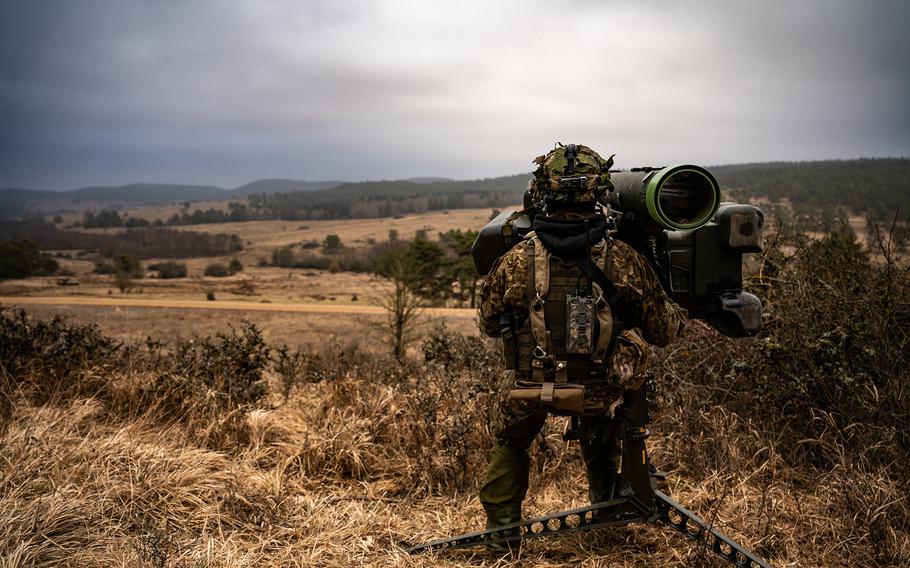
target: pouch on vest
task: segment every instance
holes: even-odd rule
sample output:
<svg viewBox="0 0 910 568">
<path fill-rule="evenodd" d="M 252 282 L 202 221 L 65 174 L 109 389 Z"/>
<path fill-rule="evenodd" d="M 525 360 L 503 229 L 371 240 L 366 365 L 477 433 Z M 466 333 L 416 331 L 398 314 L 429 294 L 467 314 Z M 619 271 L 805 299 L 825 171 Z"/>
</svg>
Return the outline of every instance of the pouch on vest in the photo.
<svg viewBox="0 0 910 568">
<path fill-rule="evenodd" d="M 643 373 L 647 368 L 649 347 L 636 328 L 630 328 L 622 331 L 616 338 L 613 352 L 610 363 L 610 380 L 623 389 L 636 389 L 644 379 Z"/>
<path fill-rule="evenodd" d="M 566 323 L 567 327 L 565 347 L 565 353 L 586 354 L 592 354 L 594 330 L 594 311 L 595 303 L 594 298 L 589 295 L 575 294 L 567 294 L 566 299 Z"/>
<path fill-rule="evenodd" d="M 502 351 L 505 367 L 512 370 L 520 370 L 531 367 L 532 338 L 530 330 L 526 324 L 527 316 L 521 315 L 514 315 L 510 312 L 502 315 L 500 319 L 500 328 Z"/>
<path fill-rule="evenodd" d="M 509 392 L 509 399 L 516 401 L 522 400 L 537 403 L 548 408 L 575 413 L 584 413 L 584 402 L 585 386 L 571 383 L 536 382 L 517 380 Z"/>
</svg>

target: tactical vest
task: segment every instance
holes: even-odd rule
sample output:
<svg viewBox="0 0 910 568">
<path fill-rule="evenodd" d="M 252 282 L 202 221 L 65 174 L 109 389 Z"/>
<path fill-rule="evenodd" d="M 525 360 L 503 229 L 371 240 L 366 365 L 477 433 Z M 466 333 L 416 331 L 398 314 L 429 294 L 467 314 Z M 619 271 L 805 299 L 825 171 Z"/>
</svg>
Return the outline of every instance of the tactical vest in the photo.
<svg viewBox="0 0 910 568">
<path fill-rule="evenodd" d="M 516 370 L 519 378 L 540 382 L 564 383 L 568 382 L 584 384 L 604 379 L 614 339 L 626 326 L 612 310 L 600 287 L 595 283 L 590 283 L 584 271 L 575 264 L 567 264 L 547 251 L 536 235 L 530 233 L 527 250 L 528 259 L 527 302 L 529 310 L 527 315 L 516 315 L 503 330 L 506 364 L 507 368 Z M 592 259 L 609 278 L 611 246 L 607 239 L 596 250 Z M 566 301 L 571 295 L 577 300 L 574 307 Z M 588 318 L 578 317 L 579 303 L 582 316 L 587 310 Z M 590 329 L 578 330 L 585 323 Z M 584 341 L 584 336 L 590 336 L 589 341 Z M 590 295 L 584 292 L 590 287 Z M 571 350 L 567 344 L 576 346 Z"/>
</svg>

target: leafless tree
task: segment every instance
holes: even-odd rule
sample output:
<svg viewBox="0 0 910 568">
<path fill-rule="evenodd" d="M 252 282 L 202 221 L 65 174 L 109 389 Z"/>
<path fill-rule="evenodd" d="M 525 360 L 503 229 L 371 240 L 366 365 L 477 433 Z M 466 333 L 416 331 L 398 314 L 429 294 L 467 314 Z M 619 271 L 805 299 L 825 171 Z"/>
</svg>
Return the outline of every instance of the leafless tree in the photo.
<svg viewBox="0 0 910 568">
<path fill-rule="evenodd" d="M 382 273 L 391 280 L 391 287 L 380 296 L 380 304 L 387 312 L 384 327 L 388 335 L 394 356 L 400 362 L 404 357 L 408 344 L 413 341 L 422 303 L 421 299 L 416 293 L 413 286 L 413 278 L 417 269 L 413 256 L 408 254 L 406 249 L 391 250 L 384 255 Z"/>
</svg>

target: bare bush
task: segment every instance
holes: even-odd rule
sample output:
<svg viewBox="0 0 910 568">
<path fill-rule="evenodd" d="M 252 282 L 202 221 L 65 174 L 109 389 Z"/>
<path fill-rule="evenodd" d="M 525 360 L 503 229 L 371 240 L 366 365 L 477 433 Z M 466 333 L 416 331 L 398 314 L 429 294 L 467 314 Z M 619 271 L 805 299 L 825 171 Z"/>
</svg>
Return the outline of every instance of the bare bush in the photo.
<svg viewBox="0 0 910 568">
<path fill-rule="evenodd" d="M 204 337 L 179 344 L 168 369 L 160 374 L 151 389 L 159 411 L 168 417 L 175 417 L 193 430 L 207 446 L 225 449 L 244 437 L 243 426 L 246 413 L 258 403 L 266 393 L 266 386 L 262 374 L 270 361 L 270 349 L 265 343 L 259 330 L 251 324 L 245 323 L 240 330 L 233 330 L 228 334 L 218 334 L 215 339 Z"/>
<path fill-rule="evenodd" d="M 13 388 L 34 394 L 40 402 L 54 397 L 91 396 L 97 394 L 107 381 L 105 373 L 119 364 L 121 357 L 120 345 L 104 335 L 94 326 L 71 325 L 59 316 L 44 320 L 31 318 L 24 310 L 0 308 L 0 368 Z"/>
</svg>

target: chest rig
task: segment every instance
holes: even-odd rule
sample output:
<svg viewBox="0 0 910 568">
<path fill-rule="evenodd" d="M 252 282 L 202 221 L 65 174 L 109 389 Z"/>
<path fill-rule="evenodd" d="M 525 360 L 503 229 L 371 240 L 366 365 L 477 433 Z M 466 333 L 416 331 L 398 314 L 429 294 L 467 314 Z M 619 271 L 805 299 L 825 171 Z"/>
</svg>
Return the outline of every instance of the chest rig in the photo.
<svg viewBox="0 0 910 568">
<path fill-rule="evenodd" d="M 537 236 L 531 233 L 527 245 L 527 264 L 528 268 L 527 295 L 528 315 L 514 318 L 503 338 L 506 343 L 506 362 L 508 367 L 516 370 L 519 377 L 552 386 L 569 382 L 583 384 L 603 380 L 614 338 L 626 326 L 611 307 L 603 290 L 578 264 L 565 262 L 550 253 L 542 244 Z M 609 275 L 611 247 L 609 239 L 605 239 L 591 250 L 591 262 Z M 515 347 L 510 356 L 509 342 Z"/>
</svg>

